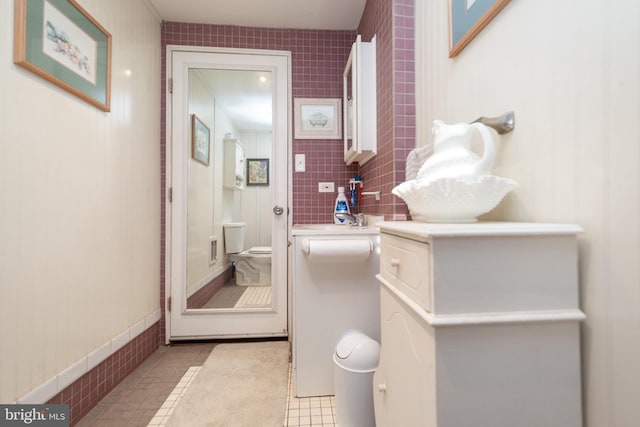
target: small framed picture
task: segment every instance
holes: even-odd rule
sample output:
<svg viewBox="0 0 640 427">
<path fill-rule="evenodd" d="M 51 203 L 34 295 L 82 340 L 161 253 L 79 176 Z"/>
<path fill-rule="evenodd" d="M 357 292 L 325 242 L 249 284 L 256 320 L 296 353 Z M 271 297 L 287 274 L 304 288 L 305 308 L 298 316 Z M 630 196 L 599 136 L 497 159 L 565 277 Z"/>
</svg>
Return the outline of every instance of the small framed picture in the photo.
<svg viewBox="0 0 640 427">
<path fill-rule="evenodd" d="M 208 167 L 209 164 L 210 150 L 210 129 L 194 114 L 192 114 L 192 158 Z"/>
<path fill-rule="evenodd" d="M 341 99 L 323 98 L 297 98 L 294 100 L 295 114 L 295 132 L 294 137 L 297 139 L 341 139 L 341 129 L 342 125 L 341 110 Z"/>
<path fill-rule="evenodd" d="M 247 159 L 247 186 L 269 186 L 269 159 L 263 159 Z"/>
</svg>

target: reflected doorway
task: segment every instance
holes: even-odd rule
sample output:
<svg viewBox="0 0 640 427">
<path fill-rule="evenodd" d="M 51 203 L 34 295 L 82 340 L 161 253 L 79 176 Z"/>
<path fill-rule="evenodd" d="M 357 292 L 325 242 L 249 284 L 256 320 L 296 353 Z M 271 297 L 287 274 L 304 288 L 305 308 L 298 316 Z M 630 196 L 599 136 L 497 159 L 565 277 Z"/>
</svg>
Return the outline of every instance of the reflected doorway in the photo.
<svg viewBox="0 0 640 427">
<path fill-rule="evenodd" d="M 190 68 L 188 72 L 189 89 L 188 102 L 190 115 L 202 118 L 212 124 L 211 153 L 218 154 L 222 161 L 214 160 L 211 170 L 195 157 L 188 161 L 187 253 L 186 292 L 188 309 L 223 308 L 272 308 L 271 271 L 272 239 L 271 227 L 272 215 L 270 207 L 272 196 L 269 167 L 273 151 L 273 76 L 270 70 Z M 231 264 L 230 271 L 220 272 L 213 242 L 207 241 L 206 236 L 216 234 L 216 221 L 222 221 L 223 247 L 228 259 L 223 260 L 224 265 Z"/>
</svg>

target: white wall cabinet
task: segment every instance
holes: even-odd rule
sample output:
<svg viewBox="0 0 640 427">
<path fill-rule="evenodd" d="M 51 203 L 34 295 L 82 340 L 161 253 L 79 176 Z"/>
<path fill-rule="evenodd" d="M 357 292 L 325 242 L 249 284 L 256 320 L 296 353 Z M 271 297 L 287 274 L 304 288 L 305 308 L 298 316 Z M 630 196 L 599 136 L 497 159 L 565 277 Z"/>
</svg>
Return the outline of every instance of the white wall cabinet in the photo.
<svg viewBox="0 0 640 427">
<path fill-rule="evenodd" d="M 343 128 L 344 142 L 344 160 L 348 165 L 354 162 L 364 164 L 376 154 L 377 148 L 377 121 L 376 88 L 376 37 L 374 36 L 370 42 L 363 42 L 359 34 L 352 47 L 343 75 L 344 104 L 343 109 L 344 124 Z"/>
<path fill-rule="evenodd" d="M 379 366 L 374 376 L 373 388 L 377 426 L 482 427 L 545 426 L 582 427 L 579 325 L 585 317 L 578 306 L 577 235 L 582 229 L 574 225 L 513 223 L 431 224 L 407 222 L 381 222 L 381 272 L 377 277 L 381 285 L 381 353 Z"/>
<path fill-rule="evenodd" d="M 224 139 L 224 169 L 223 184 L 225 189 L 240 190 L 244 189 L 245 175 L 245 150 L 242 144 L 236 139 L 226 138 L 228 139 Z"/>
</svg>

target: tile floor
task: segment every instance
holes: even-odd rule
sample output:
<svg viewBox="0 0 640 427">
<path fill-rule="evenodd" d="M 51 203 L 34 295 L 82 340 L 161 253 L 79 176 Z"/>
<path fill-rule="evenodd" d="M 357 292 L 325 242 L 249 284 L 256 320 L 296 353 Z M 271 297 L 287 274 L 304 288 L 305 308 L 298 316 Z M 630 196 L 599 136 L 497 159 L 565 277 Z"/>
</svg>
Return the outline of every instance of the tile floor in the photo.
<svg viewBox="0 0 640 427">
<path fill-rule="evenodd" d="M 285 417 L 284 427 L 310 426 L 317 427 L 338 427 L 335 420 L 335 413 L 334 396 L 309 397 L 303 398 L 298 398 L 293 395 L 293 383 L 291 365 L 290 363 L 289 376 L 288 399 Z"/>
<path fill-rule="evenodd" d="M 202 365 L 216 345 L 214 342 L 213 343 L 178 344 L 171 346 L 161 346 L 94 407 L 77 425 L 81 427 L 146 427 L 166 401 L 190 367 Z"/>
<path fill-rule="evenodd" d="M 197 375 L 200 368 L 217 343 L 185 343 L 160 347 L 76 425 L 82 427 L 109 427 L 113 426 L 136 427 L 156 427 L 165 425 L 173 409 L 192 381 Z M 289 393 L 284 420 L 284 427 L 312 426 L 317 427 L 336 427 L 333 396 L 297 398 L 292 393 L 291 365 L 289 371 Z"/>
</svg>

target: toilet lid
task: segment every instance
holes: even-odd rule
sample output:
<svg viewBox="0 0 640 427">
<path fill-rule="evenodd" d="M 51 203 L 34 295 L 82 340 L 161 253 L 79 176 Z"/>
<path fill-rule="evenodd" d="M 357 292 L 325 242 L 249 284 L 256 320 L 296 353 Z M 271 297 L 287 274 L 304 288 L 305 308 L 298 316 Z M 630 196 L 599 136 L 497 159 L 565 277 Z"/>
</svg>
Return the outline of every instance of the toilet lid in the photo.
<svg viewBox="0 0 640 427">
<path fill-rule="evenodd" d="M 270 247 L 263 246 L 261 247 L 252 247 L 248 252 L 252 254 L 271 254 L 272 250 L 272 248 Z"/>
</svg>

